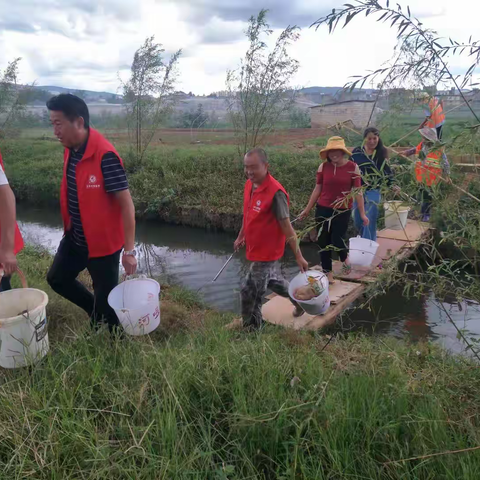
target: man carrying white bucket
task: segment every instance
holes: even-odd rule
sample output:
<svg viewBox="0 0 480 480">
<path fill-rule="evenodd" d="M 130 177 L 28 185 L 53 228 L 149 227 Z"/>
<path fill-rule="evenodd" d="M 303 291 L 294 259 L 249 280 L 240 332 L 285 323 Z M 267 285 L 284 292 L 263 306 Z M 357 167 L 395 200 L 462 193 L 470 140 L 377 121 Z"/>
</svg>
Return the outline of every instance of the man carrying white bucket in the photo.
<svg viewBox="0 0 480 480">
<path fill-rule="evenodd" d="M 267 153 L 262 149 L 256 148 L 247 153 L 244 158 L 244 165 L 245 173 L 248 179 L 245 185 L 244 194 L 243 222 L 241 230 L 234 244 L 235 251 L 246 244 L 246 258 L 251 262 L 250 269 L 241 292 L 242 316 L 244 328 L 255 330 L 261 328 L 263 324 L 261 309 L 263 296 L 268 288 L 279 295 L 290 299 L 294 307 L 294 316 L 301 316 L 305 311 L 288 295 L 288 282 L 277 273 L 279 268 L 278 261 L 284 254 L 286 240 L 294 252 L 298 266 L 303 273 L 308 269 L 308 263 L 304 258 L 298 245 L 296 234 L 290 222 L 289 205 L 289 197 L 283 186 L 269 174 Z"/>
<path fill-rule="evenodd" d="M 17 266 L 16 255 L 23 247 L 23 240 L 17 225 L 16 224 L 16 216 L 15 197 L 5 174 L 3 167 L 3 160 L 0 152 L 0 292 L 5 291 L 10 289 L 10 275 L 15 272 Z"/>
<path fill-rule="evenodd" d="M 89 315 L 93 326 L 104 320 L 111 331 L 118 325 L 118 318 L 108 303 L 108 295 L 118 283 L 120 256 L 123 250 L 122 263 L 128 275 L 135 273 L 137 265 L 134 248 L 135 226 L 135 213 L 122 160 L 111 143 L 89 125 L 89 111 L 84 101 L 75 95 L 61 94 L 50 99 L 47 103 L 55 135 L 65 148 L 63 176 L 61 187 L 61 209 L 65 233 L 46 279 L 53 290 L 81 308 Z M 93 279 L 94 295 L 77 280 L 77 275 L 86 268 Z"/>
</svg>

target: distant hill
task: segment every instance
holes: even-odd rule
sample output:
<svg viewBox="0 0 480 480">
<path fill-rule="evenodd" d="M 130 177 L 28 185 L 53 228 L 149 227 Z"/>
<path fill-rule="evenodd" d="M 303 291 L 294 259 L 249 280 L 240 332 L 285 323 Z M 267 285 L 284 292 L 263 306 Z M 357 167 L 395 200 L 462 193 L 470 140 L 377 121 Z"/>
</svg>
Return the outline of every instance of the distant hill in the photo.
<svg viewBox="0 0 480 480">
<path fill-rule="evenodd" d="M 109 92 L 102 92 L 69 88 L 57 86 L 51 86 L 35 85 L 33 88 L 36 90 L 44 91 L 54 95 L 62 93 L 69 93 L 77 95 L 83 98 L 89 102 L 96 102 L 119 103 L 123 102 L 123 98 L 122 95 L 117 94 Z"/>
</svg>

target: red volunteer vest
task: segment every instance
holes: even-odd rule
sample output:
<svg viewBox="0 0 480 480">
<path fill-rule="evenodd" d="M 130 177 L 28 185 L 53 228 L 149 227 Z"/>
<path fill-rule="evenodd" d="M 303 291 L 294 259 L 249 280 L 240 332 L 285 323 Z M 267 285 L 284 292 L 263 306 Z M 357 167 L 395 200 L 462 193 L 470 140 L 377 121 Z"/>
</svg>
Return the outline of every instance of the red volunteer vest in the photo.
<svg viewBox="0 0 480 480">
<path fill-rule="evenodd" d="M 275 193 L 280 190 L 288 196 L 283 186 L 269 174 L 264 181 L 252 194 L 253 184 L 250 179 L 246 181 L 244 192 L 244 228 L 246 243 L 246 256 L 249 261 L 275 261 L 281 258 L 284 253 L 286 238 L 272 209 L 272 205 Z"/>
<path fill-rule="evenodd" d="M 89 257 L 94 258 L 108 256 L 122 249 L 124 245 L 124 231 L 120 205 L 113 194 L 108 194 L 105 190 L 101 164 L 102 157 L 109 152 L 113 152 L 120 158 L 114 147 L 96 130 L 90 128 L 88 141 L 84 155 L 76 168 L 76 178 L 79 206 L 82 224 L 89 252 Z M 61 186 L 61 210 L 65 232 L 71 229 L 71 220 L 68 211 L 68 199 L 66 174 L 70 150 L 65 148 L 63 178 Z"/>
<path fill-rule="evenodd" d="M 18 225 L 16 225 L 15 235 L 14 252 L 15 255 L 21 251 L 22 250 L 24 246 L 24 242 L 22 236 L 18 227 Z M 1 154 L 0 152 L 0 154 L 0 164 L 2 168 L 3 170 L 4 168 L 3 160 Z M 1 228 L 0 230 L 0 236 L 1 234 Z"/>
</svg>

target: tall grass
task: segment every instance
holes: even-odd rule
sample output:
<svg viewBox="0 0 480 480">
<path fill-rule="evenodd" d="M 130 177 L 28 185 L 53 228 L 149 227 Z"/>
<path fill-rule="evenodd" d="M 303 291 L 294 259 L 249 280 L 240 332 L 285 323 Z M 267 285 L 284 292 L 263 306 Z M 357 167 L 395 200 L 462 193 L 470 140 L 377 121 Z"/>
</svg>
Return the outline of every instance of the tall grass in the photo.
<svg viewBox="0 0 480 480">
<path fill-rule="evenodd" d="M 54 329 L 51 334 L 52 351 L 41 363 L 31 369 L 0 373 L 0 478 L 71 479 L 366 479 L 477 479 L 480 468 L 480 451 L 441 455 L 412 461 L 404 459 L 480 446 L 480 434 L 478 430 L 480 381 L 477 366 L 465 359 L 451 357 L 431 345 L 410 345 L 390 339 L 352 336 L 335 340 L 324 350 L 326 338 L 268 327 L 261 333 L 252 335 L 221 328 L 232 317 L 205 310 L 189 296 L 185 298 L 179 289 L 167 289 L 162 298 L 162 324 L 160 330 L 146 338 L 111 339 L 105 332 L 93 336 L 79 325 L 87 321 L 81 316 L 72 331 Z M 52 325 L 71 315 L 70 306 L 60 302 L 45 286 L 44 271 L 48 259 L 44 254 L 28 249 L 22 256 L 22 264 L 30 263 L 29 277 L 32 286 L 47 290 L 55 308 L 48 311 Z"/>
</svg>

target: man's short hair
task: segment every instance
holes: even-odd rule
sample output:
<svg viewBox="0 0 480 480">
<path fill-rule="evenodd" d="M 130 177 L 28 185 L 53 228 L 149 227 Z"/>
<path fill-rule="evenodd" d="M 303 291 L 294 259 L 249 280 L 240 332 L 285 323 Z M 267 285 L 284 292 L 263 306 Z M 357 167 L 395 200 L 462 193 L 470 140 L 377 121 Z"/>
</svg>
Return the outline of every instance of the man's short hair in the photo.
<svg viewBox="0 0 480 480">
<path fill-rule="evenodd" d="M 253 148 L 247 152 L 245 156 L 248 157 L 252 156 L 253 155 L 257 155 L 263 163 L 268 163 L 268 157 L 266 151 L 262 148 Z"/>
<path fill-rule="evenodd" d="M 88 108 L 84 100 L 77 96 L 72 94 L 59 94 L 50 99 L 45 103 L 49 111 L 61 111 L 71 122 L 77 118 L 82 117 L 84 121 L 84 125 L 87 130 L 89 127 L 89 113 Z"/>
</svg>

